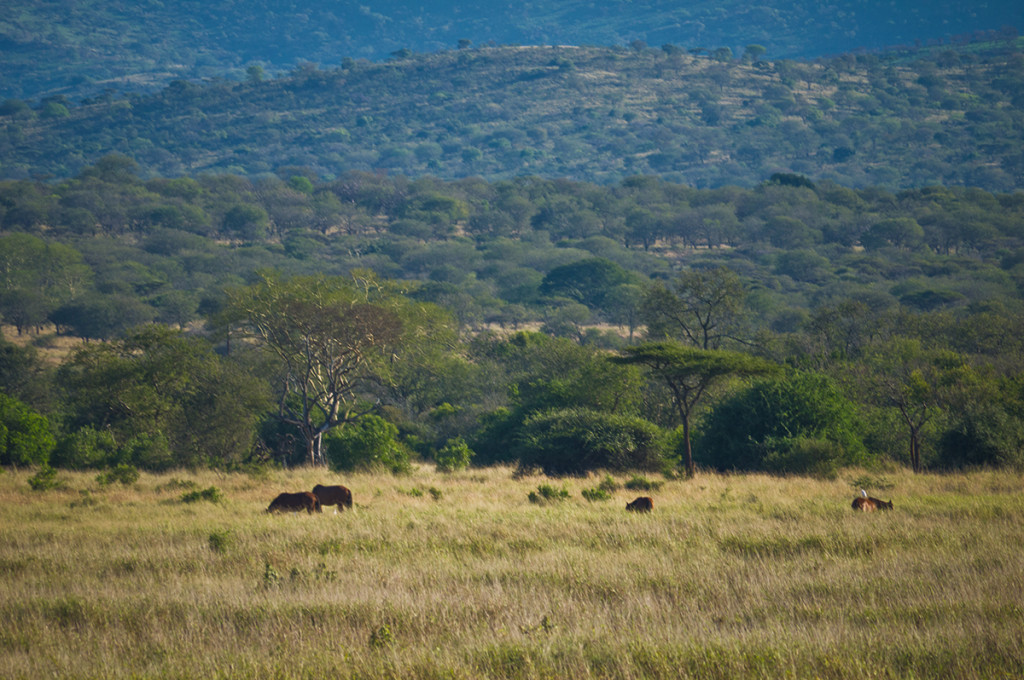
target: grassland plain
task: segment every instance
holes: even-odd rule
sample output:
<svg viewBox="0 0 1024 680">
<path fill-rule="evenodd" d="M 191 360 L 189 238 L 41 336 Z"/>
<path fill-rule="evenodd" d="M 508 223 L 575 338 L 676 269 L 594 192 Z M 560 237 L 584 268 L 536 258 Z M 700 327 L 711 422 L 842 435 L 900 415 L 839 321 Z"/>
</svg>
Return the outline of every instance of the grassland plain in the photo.
<svg viewBox="0 0 1024 680">
<path fill-rule="evenodd" d="M 318 470 L 280 471 L 258 478 L 209 472 L 142 476 L 134 486 L 100 485 L 92 473 L 62 472 L 63 490 L 31 491 L 28 471 L 0 472 L 0 678 L 806 678 L 1017 678 L 1024 674 L 1024 477 L 1017 473 L 984 471 L 943 476 L 849 471 L 834 480 L 702 474 L 692 480 L 669 480 L 652 492 L 656 510 L 648 516 L 624 512 L 624 503 L 639 494 L 621 489 L 608 501 L 587 502 L 580 494 L 602 478 L 556 480 L 515 476 L 505 467 L 445 475 L 423 466 L 407 476 L 360 474 L 343 478 Z M 355 491 L 353 512 L 272 516 L 262 512 L 277 492 L 310 489 L 316 483 L 344 483 Z M 874 495 L 896 501 L 893 513 L 855 514 L 849 504 L 861 484 Z M 569 499 L 540 506 L 527 499 L 542 483 L 569 490 Z M 223 500 L 183 502 L 187 490 L 218 488 Z"/>
</svg>

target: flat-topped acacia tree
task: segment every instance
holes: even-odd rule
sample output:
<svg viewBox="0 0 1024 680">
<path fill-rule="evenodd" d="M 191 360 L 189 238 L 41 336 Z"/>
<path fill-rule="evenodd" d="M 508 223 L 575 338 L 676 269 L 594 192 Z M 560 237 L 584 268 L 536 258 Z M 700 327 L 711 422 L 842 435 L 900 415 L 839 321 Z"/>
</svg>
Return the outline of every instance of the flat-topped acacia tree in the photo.
<svg viewBox="0 0 1024 680">
<path fill-rule="evenodd" d="M 616 363 L 635 364 L 646 367 L 654 378 L 663 382 L 669 389 L 684 433 L 686 470 L 689 478 L 695 475 L 690 436 L 690 422 L 694 409 L 712 387 L 731 377 L 758 375 L 774 372 L 779 367 L 767 361 L 744 353 L 725 350 L 706 350 L 688 346 L 673 341 L 647 343 L 625 348 L 621 355 L 610 358 Z"/>
</svg>

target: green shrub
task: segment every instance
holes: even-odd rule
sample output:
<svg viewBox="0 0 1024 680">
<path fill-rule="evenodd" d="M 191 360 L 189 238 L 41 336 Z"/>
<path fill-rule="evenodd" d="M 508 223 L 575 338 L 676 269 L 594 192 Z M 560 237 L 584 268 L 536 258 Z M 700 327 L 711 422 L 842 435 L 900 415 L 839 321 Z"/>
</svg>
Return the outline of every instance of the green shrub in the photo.
<svg viewBox="0 0 1024 680">
<path fill-rule="evenodd" d="M 610 500 L 612 496 L 607 490 L 597 487 L 599 488 L 586 489 L 582 490 L 581 494 L 588 502 L 603 501 Z"/>
<path fill-rule="evenodd" d="M 98 505 L 99 501 L 93 496 L 89 490 L 84 489 L 79 491 L 80 497 L 79 499 L 70 503 L 69 507 L 73 508 L 84 507 L 93 507 Z"/>
<path fill-rule="evenodd" d="M 331 468 L 336 471 L 366 470 L 383 467 L 396 474 L 410 472 L 411 466 L 409 450 L 397 440 L 398 430 L 394 425 L 378 416 L 368 415 L 355 422 L 334 430 L 324 436 L 325 455 Z"/>
<path fill-rule="evenodd" d="M 116 464 L 118 449 L 113 433 L 107 430 L 97 430 L 87 426 L 61 438 L 56 447 L 51 457 L 51 463 L 57 467 L 73 469 L 98 468 Z"/>
<path fill-rule="evenodd" d="M 44 462 L 36 474 L 29 478 L 28 482 L 31 488 L 36 491 L 44 491 L 52 489 L 60 488 L 64 485 L 57 477 L 57 470 Z"/>
<path fill-rule="evenodd" d="M 369 640 L 369 647 L 373 649 L 379 649 L 391 646 L 394 642 L 394 638 L 389 626 L 386 624 L 380 627 L 376 630 L 371 632 Z"/>
<path fill-rule="evenodd" d="M 596 469 L 619 470 L 658 470 L 661 466 L 664 454 L 664 438 L 660 429 L 644 419 L 578 408 L 542 412 L 526 418 L 518 438 L 518 449 L 521 469 L 540 468 L 548 475 L 581 474 Z"/>
<path fill-rule="evenodd" d="M 448 441 L 445 446 L 440 449 L 434 457 L 436 465 L 438 470 L 444 472 L 451 472 L 467 468 L 469 466 L 473 456 L 474 455 L 472 451 L 461 437 L 457 437 Z"/>
<path fill-rule="evenodd" d="M 557 488 L 548 484 L 541 484 L 536 491 L 532 491 L 528 494 L 528 498 L 531 503 L 540 504 L 563 501 L 569 498 L 569 492 L 565 487 Z"/>
<path fill-rule="evenodd" d="M 34 411 L 21 401 L 0 392 L 0 465 L 26 466 L 40 464 L 47 464 L 55 445 L 55 440 L 48 419 Z"/>
<path fill-rule="evenodd" d="M 935 450 L 935 459 L 929 466 L 941 469 L 961 469 L 990 466 L 1024 469 L 1024 422 L 1012 414 L 1013 404 L 1018 402 L 1011 392 L 1005 399 L 988 401 L 982 400 L 969 404 L 953 413 L 948 426 L 937 439 Z"/>
<path fill-rule="evenodd" d="M 233 542 L 233 536 L 231 532 L 227 530 L 215 530 L 209 534 L 208 541 L 210 549 L 214 552 L 219 553 L 225 553 L 230 547 Z"/>
<path fill-rule="evenodd" d="M 748 471 L 759 470 L 777 473 L 828 474 L 843 465 L 862 464 L 866 461 L 864 445 L 859 436 L 859 424 L 853 404 L 844 396 L 835 382 L 823 374 L 795 371 L 783 377 L 762 380 L 716 405 L 706 418 L 694 448 L 695 460 L 723 471 L 734 470 Z"/>
<path fill-rule="evenodd" d="M 262 580 L 263 587 L 267 589 L 277 586 L 280 582 L 280 576 L 276 569 L 271 565 L 269 561 L 265 561 L 265 568 Z"/>
<path fill-rule="evenodd" d="M 187 492 L 181 496 L 181 501 L 185 503 L 192 503 L 200 501 L 206 501 L 214 503 L 221 503 L 224 499 L 223 493 L 215 486 L 211 486 L 206 489 L 200 490 L 195 490 Z"/>
<path fill-rule="evenodd" d="M 160 485 L 155 489 L 158 491 L 163 491 L 167 490 L 171 491 L 182 490 L 182 489 L 191 490 L 195 489 L 197 485 L 193 480 L 183 480 L 176 478 L 172 478 L 164 484 Z"/>
<path fill-rule="evenodd" d="M 762 460 L 766 472 L 807 474 L 824 478 L 834 478 L 838 471 L 838 459 L 834 454 L 835 444 L 825 440 L 806 437 L 779 438 L 778 441 L 770 437 L 765 443 L 766 451 Z"/>
<path fill-rule="evenodd" d="M 126 464 L 120 464 L 100 474 L 96 477 L 96 481 L 102 486 L 106 486 L 118 482 L 125 486 L 130 486 L 138 481 L 139 477 L 139 472 L 134 466 Z"/>
<path fill-rule="evenodd" d="M 662 482 L 652 481 L 642 476 L 634 476 L 624 484 L 624 488 L 634 491 L 656 491 L 661 487 Z"/>
<path fill-rule="evenodd" d="M 131 438 L 121 449 L 118 454 L 118 459 L 129 463 L 139 468 L 157 471 L 173 468 L 176 464 L 168 439 L 163 433 L 142 433 Z"/>
</svg>

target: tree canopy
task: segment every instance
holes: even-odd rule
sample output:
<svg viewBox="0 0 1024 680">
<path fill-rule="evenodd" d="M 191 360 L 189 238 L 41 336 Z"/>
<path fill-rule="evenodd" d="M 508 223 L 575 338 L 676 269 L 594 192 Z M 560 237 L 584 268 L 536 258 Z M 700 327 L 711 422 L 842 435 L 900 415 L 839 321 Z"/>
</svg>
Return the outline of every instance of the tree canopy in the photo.
<svg viewBox="0 0 1024 680">
<path fill-rule="evenodd" d="M 647 368 L 655 379 L 664 383 L 668 389 L 680 423 L 683 428 L 684 460 L 688 476 L 696 474 L 690 434 L 691 420 L 695 409 L 708 395 L 709 390 L 725 380 L 734 377 L 741 377 L 771 372 L 775 367 L 765 360 L 745 354 L 723 350 L 710 350 L 693 348 L 674 342 L 647 343 L 625 348 L 620 356 L 612 357 L 612 362 L 641 365 Z"/>
</svg>

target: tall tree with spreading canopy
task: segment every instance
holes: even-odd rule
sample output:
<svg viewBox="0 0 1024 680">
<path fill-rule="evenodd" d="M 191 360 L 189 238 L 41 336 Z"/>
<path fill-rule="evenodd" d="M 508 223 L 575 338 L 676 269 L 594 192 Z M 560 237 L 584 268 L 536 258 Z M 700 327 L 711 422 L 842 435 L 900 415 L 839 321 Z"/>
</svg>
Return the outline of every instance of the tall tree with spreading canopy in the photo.
<svg viewBox="0 0 1024 680">
<path fill-rule="evenodd" d="M 230 293 L 231 305 L 244 313 L 245 326 L 255 340 L 276 359 L 279 367 L 277 394 L 278 402 L 277 419 L 298 429 L 305 442 L 307 462 L 312 465 L 325 465 L 321 442 L 324 434 L 371 411 L 373 407 L 360 406 L 360 396 L 371 390 L 374 383 L 386 379 L 397 356 L 396 351 L 406 329 L 404 320 L 413 306 L 394 286 L 368 273 L 357 273 L 350 279 L 320 275 L 285 279 L 274 273 L 264 272 L 256 285 Z"/>
<path fill-rule="evenodd" d="M 771 373 L 776 369 L 775 365 L 750 355 L 724 350 L 704 350 L 686 346 L 672 341 L 641 344 L 626 348 L 621 355 L 610 358 L 615 363 L 640 365 L 646 367 L 655 378 L 663 382 L 670 391 L 683 431 L 687 475 L 691 477 L 695 474 L 690 433 L 691 419 L 695 409 L 711 388 L 731 377 L 747 376 Z"/>
<path fill-rule="evenodd" d="M 909 460 L 915 473 L 924 469 L 922 457 L 922 433 L 926 426 L 943 412 L 962 377 L 963 359 L 948 351 L 926 349 L 918 339 L 895 337 L 871 348 L 862 364 L 857 367 L 856 377 L 867 401 L 878 407 L 895 409 L 906 427 L 909 447 Z"/>
</svg>

